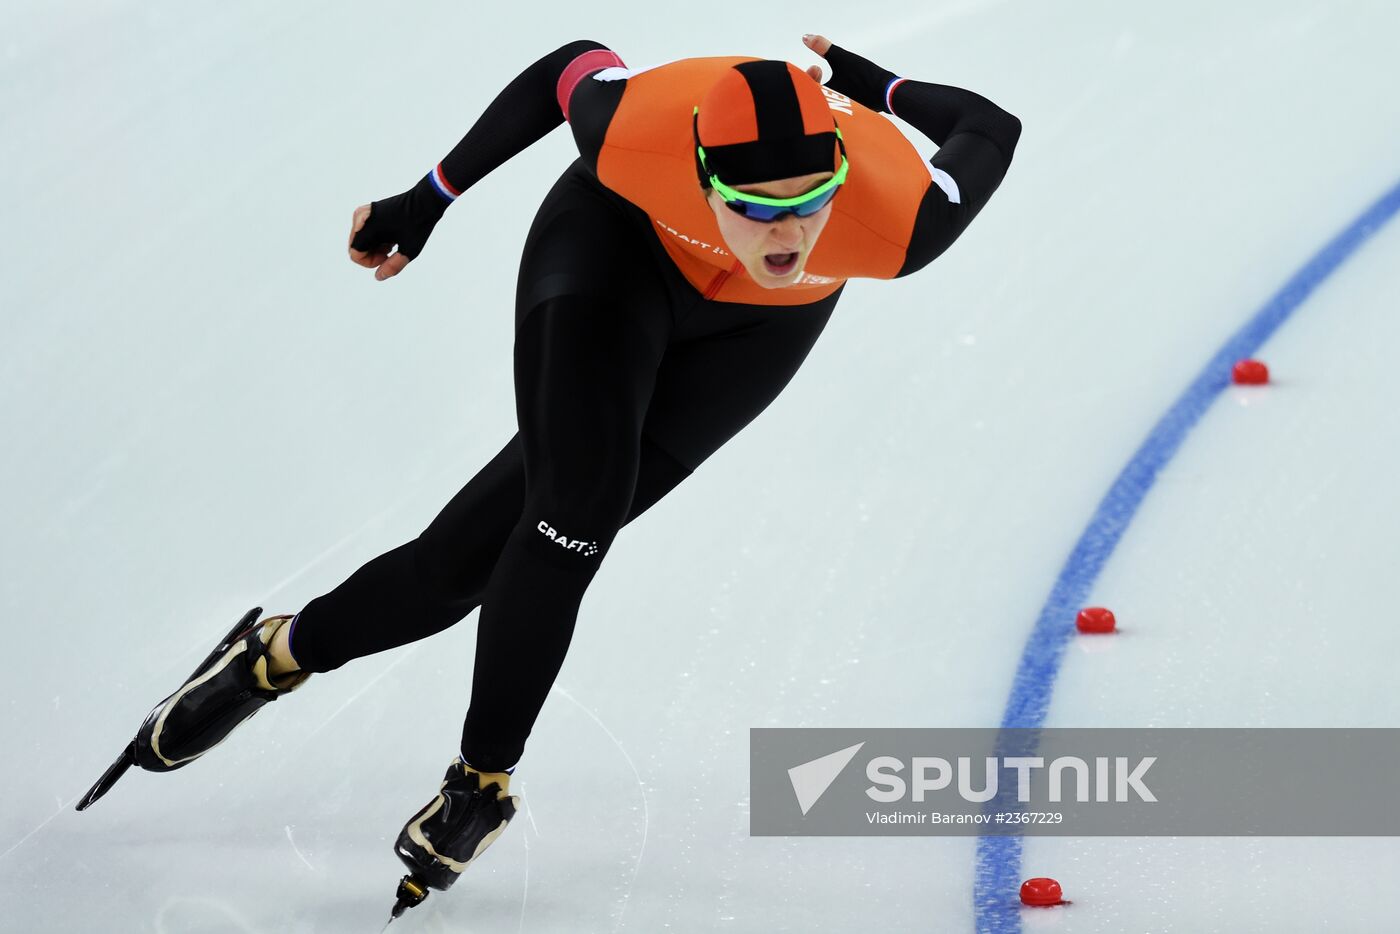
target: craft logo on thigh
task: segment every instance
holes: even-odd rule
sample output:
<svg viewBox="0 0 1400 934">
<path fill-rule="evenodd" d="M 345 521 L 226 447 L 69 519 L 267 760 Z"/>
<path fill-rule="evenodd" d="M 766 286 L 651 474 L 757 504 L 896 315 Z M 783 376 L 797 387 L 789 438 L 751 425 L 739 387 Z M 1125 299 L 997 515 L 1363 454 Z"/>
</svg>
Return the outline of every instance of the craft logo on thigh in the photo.
<svg viewBox="0 0 1400 934">
<path fill-rule="evenodd" d="M 568 550 L 577 552 L 585 556 L 591 556 L 599 550 L 596 542 L 572 539 L 558 532 L 545 521 L 541 520 L 537 525 L 537 530 L 543 534 L 552 541 Z"/>
</svg>

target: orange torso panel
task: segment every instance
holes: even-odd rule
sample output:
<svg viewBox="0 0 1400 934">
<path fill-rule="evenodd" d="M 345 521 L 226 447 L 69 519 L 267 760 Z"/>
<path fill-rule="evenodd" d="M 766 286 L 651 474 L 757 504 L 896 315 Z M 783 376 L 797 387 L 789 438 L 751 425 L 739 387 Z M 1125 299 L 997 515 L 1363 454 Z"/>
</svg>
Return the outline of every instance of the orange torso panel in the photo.
<svg viewBox="0 0 1400 934">
<path fill-rule="evenodd" d="M 691 111 L 721 72 L 748 57 L 690 58 L 630 74 L 599 151 L 596 174 L 604 185 L 648 214 L 664 247 L 689 282 L 706 297 L 718 301 L 776 305 L 806 304 L 831 294 L 848 278 L 892 279 L 902 267 L 921 200 L 932 181 L 928 165 L 898 128 L 883 116 L 824 87 L 842 132 L 850 165 L 848 179 L 832 204 L 832 214 L 798 281 L 783 289 L 766 289 L 756 284 L 726 247 L 696 175 Z"/>
</svg>

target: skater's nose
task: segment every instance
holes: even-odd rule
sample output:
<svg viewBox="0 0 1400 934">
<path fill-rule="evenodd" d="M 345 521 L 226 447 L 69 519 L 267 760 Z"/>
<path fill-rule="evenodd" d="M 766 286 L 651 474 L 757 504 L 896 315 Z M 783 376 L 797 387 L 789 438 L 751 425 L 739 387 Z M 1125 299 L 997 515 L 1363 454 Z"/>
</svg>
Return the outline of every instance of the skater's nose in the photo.
<svg viewBox="0 0 1400 934">
<path fill-rule="evenodd" d="M 771 241 L 777 252 L 796 252 L 801 245 L 803 233 L 799 220 L 795 215 L 789 215 L 788 217 L 773 223 Z"/>
</svg>

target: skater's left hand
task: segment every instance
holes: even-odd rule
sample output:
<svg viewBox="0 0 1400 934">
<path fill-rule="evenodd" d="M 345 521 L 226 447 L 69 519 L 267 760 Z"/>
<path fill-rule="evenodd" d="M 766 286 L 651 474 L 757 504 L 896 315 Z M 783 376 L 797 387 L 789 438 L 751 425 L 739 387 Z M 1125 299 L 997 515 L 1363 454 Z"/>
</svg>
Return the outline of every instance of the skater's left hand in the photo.
<svg viewBox="0 0 1400 934">
<path fill-rule="evenodd" d="M 803 37 L 803 44 L 826 60 L 832 71 L 826 86 L 877 112 L 885 112 L 885 90 L 890 80 L 896 77 L 893 73 L 850 51 L 835 45 L 823 35 L 809 34 Z M 812 66 L 806 71 L 821 83 L 820 66 Z"/>
</svg>

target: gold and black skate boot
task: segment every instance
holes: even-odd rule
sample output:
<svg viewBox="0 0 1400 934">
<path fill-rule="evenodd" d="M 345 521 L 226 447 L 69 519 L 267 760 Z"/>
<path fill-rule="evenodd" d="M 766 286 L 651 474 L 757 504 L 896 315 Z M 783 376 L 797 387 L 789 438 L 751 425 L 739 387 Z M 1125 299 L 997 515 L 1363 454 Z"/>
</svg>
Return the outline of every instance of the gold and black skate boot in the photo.
<svg viewBox="0 0 1400 934">
<path fill-rule="evenodd" d="M 79 803 L 77 809 L 82 810 L 101 797 L 132 764 L 149 771 L 165 772 L 184 767 L 224 740 L 236 727 L 271 702 L 301 686 L 310 673 L 297 672 L 274 679 L 269 674 L 268 648 L 280 628 L 290 623 L 292 616 L 274 616 L 258 621 L 262 608 L 254 608 L 239 621 L 179 689 L 156 705 L 122 755 Z"/>
<path fill-rule="evenodd" d="M 422 902 L 429 888 L 445 891 L 450 888 L 461 874 L 504 830 L 517 811 L 520 798 L 509 794 L 509 775 L 505 773 L 483 773 L 471 768 L 458 758 L 449 766 L 437 796 L 414 815 L 399 834 L 394 846 L 395 852 L 410 871 L 400 884 L 392 917 L 398 918 L 405 909 Z"/>
</svg>

